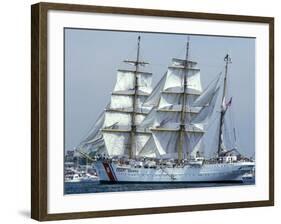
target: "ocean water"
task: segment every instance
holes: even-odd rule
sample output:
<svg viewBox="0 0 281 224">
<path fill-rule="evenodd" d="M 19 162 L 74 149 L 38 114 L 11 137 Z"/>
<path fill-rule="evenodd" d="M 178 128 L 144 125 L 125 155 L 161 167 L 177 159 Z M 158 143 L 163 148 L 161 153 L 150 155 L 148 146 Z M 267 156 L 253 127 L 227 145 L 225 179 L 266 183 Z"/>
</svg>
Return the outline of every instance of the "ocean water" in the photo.
<svg viewBox="0 0 281 224">
<path fill-rule="evenodd" d="M 99 181 L 93 182 L 81 182 L 65 183 L 64 188 L 64 194 L 77 194 L 88 193 L 111 192 L 133 191 L 154 190 L 159 190 L 172 189 L 187 188 L 210 187 L 230 186 L 249 185 L 254 185 L 256 181 L 252 180 L 241 183 L 151 183 L 120 183 L 110 184 L 100 183 Z"/>
</svg>

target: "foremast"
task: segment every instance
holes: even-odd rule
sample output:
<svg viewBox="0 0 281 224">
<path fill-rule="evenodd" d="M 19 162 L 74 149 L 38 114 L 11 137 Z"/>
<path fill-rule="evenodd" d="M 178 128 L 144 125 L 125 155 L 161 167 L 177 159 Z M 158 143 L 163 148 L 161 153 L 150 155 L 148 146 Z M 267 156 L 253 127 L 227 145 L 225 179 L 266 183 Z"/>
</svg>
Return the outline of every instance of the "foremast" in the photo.
<svg viewBox="0 0 281 224">
<path fill-rule="evenodd" d="M 138 79 L 137 75 L 139 71 L 139 66 L 141 65 L 143 66 L 149 63 L 141 61 L 140 60 L 140 44 L 141 38 L 142 37 L 138 36 L 137 49 L 136 61 L 127 60 L 123 61 L 125 62 L 133 64 L 135 67 L 134 84 L 133 103 L 132 119 L 131 126 L 130 141 L 129 154 L 129 158 L 133 159 L 136 155 L 136 131 L 137 133 L 136 126 L 137 101 L 138 93 Z"/>
<path fill-rule="evenodd" d="M 183 150 L 184 144 L 184 138 L 186 127 L 185 117 L 186 111 L 185 112 L 186 108 L 187 94 L 187 77 L 188 65 L 189 47 L 189 37 L 188 37 L 186 45 L 186 52 L 184 66 L 183 88 L 182 99 L 182 105 L 180 117 L 180 124 L 179 135 L 178 154 L 178 161 L 181 161 L 183 158 L 183 154 L 184 148 Z M 186 153 L 188 150 L 189 149 L 186 149 Z"/>
<path fill-rule="evenodd" d="M 137 54 L 135 60 L 125 60 L 124 62 L 128 64 L 133 65 L 136 69 L 119 69 L 117 72 L 117 80 L 113 91 L 111 94 L 111 101 L 105 111 L 105 117 L 102 129 L 103 140 L 104 140 L 107 153 L 110 157 L 119 156 L 129 156 L 129 158 L 135 158 L 138 152 L 143 146 L 149 137 L 149 134 L 143 131 L 138 129 L 138 126 L 149 112 L 148 108 L 143 108 L 142 104 L 151 92 L 152 77 L 152 73 L 140 71 L 140 67 L 149 63 L 140 61 L 140 37 L 139 35 L 137 45 Z"/>
<path fill-rule="evenodd" d="M 223 149 L 222 148 L 222 144 L 223 126 L 225 114 L 227 110 L 226 99 L 227 82 L 228 66 L 231 62 L 231 58 L 230 58 L 229 54 L 227 54 L 224 59 L 225 63 L 225 70 L 223 82 L 223 91 L 221 103 L 220 119 L 219 124 L 219 138 L 218 145 L 218 149 L 217 153 L 219 157 L 220 156 Z"/>
</svg>

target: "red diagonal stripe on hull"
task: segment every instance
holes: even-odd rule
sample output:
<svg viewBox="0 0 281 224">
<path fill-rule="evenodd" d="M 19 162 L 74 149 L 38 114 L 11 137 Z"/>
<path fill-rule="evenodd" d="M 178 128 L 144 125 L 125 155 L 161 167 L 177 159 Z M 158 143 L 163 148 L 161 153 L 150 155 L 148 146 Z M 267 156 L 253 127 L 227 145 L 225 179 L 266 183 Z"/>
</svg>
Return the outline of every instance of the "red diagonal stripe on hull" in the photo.
<svg viewBox="0 0 281 224">
<path fill-rule="evenodd" d="M 104 165 L 105 170 L 110 181 L 115 181 L 114 175 L 113 174 L 110 168 L 108 163 L 107 162 L 103 162 L 103 167 Z"/>
</svg>

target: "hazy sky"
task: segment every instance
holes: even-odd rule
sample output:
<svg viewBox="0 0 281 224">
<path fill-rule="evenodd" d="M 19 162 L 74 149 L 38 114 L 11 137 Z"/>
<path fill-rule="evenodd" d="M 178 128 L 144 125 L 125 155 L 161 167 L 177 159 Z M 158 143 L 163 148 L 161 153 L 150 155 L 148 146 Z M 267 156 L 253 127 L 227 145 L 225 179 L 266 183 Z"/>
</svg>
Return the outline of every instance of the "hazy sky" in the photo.
<svg viewBox="0 0 281 224">
<path fill-rule="evenodd" d="M 151 64 L 144 69 L 153 73 L 153 86 L 157 83 L 163 75 L 171 63 L 171 59 L 175 57 L 184 58 L 187 35 L 109 31 L 74 29 L 65 29 L 65 150 L 70 150 L 77 146 L 89 131 L 98 117 L 110 100 L 110 94 L 113 90 L 116 80 L 116 70 L 122 68 L 129 68 L 121 62 L 126 59 L 135 59 L 137 46 L 136 45 L 138 35 L 141 34 L 141 59 Z M 207 36 L 200 36 L 190 35 L 190 44 L 189 59 L 197 61 L 201 71 L 201 78 L 203 89 L 219 72 L 223 71 L 224 63 L 224 58 L 227 52 L 230 54 L 233 62 L 229 68 L 229 89 L 228 96 L 233 98 L 232 103 L 232 107 L 238 139 L 239 151 L 248 156 L 254 156 L 255 137 L 255 39 L 251 38 L 242 38 Z"/>
</svg>

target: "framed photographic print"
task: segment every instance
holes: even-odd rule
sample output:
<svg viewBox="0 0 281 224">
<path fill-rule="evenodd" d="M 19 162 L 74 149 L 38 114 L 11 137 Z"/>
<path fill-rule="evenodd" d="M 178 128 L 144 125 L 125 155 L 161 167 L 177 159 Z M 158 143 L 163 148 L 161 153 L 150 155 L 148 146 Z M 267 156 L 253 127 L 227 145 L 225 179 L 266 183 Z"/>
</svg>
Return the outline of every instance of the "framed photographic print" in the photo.
<svg viewBox="0 0 281 224">
<path fill-rule="evenodd" d="M 32 5 L 32 212 L 31 217 L 41 221 L 50 220 L 131 215 L 264 206 L 273 206 L 274 199 L 274 18 L 143 9 L 46 3 Z"/>
</svg>

